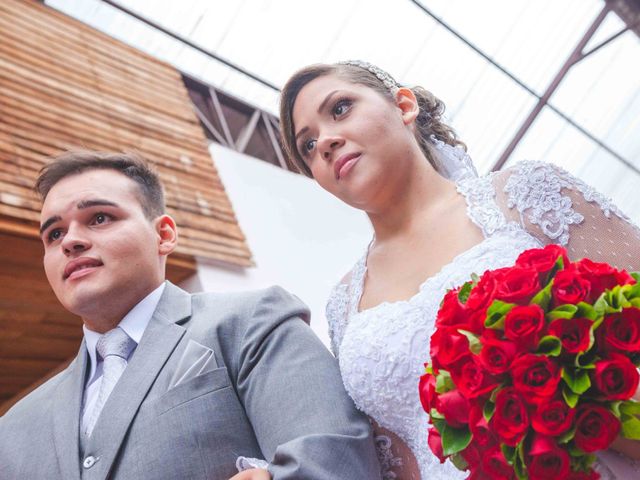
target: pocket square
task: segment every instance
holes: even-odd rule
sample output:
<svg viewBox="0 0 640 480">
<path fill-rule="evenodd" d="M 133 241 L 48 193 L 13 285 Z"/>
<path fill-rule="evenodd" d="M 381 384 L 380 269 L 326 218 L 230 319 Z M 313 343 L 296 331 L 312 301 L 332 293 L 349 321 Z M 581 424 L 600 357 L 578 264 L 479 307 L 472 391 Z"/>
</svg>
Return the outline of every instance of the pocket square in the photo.
<svg viewBox="0 0 640 480">
<path fill-rule="evenodd" d="M 176 370 L 173 375 L 169 384 L 169 390 L 191 379 L 215 369 L 218 367 L 213 350 L 200 344 L 194 340 L 190 339 L 178 363 Z"/>
</svg>

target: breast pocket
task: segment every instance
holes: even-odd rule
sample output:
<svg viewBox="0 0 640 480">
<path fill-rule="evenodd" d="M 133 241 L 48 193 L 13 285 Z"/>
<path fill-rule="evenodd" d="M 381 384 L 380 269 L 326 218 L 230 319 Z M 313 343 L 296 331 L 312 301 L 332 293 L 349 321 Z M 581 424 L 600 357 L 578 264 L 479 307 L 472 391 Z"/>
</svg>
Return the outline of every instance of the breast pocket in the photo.
<svg viewBox="0 0 640 480">
<path fill-rule="evenodd" d="M 226 367 L 221 367 L 195 377 L 172 388 L 155 401 L 154 408 L 157 415 L 161 415 L 179 406 L 208 394 L 231 386 L 231 384 Z"/>
</svg>

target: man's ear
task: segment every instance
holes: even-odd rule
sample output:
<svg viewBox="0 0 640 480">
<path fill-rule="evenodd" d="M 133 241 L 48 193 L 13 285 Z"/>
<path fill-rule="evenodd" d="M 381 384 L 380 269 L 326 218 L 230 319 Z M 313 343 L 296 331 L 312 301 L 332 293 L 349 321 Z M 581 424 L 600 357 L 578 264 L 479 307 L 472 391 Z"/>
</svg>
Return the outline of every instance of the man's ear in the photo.
<svg viewBox="0 0 640 480">
<path fill-rule="evenodd" d="M 155 218 L 155 228 L 158 235 L 158 253 L 163 256 L 167 256 L 174 251 L 177 245 L 178 235 L 177 228 L 175 222 L 171 216 L 165 214 Z"/>
<path fill-rule="evenodd" d="M 416 119 L 419 113 L 419 108 L 417 99 L 413 91 L 409 88 L 405 87 L 401 87 L 396 91 L 395 96 L 396 104 L 401 111 L 402 118 L 406 126 L 407 125 L 412 124 Z"/>
</svg>

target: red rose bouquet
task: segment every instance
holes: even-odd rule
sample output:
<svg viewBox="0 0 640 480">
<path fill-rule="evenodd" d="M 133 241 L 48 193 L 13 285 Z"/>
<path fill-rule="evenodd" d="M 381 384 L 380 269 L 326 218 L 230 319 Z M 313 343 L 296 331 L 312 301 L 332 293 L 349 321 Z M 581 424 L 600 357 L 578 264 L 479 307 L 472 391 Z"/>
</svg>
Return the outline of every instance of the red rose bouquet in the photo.
<svg viewBox="0 0 640 480">
<path fill-rule="evenodd" d="M 596 450 L 606 449 L 620 433 L 627 438 L 640 439 L 640 404 L 632 399 L 640 381 L 640 276 L 585 259 L 571 264 L 563 247 L 551 245 L 544 248 L 524 251 L 513 266 L 486 272 L 445 295 L 438 313 L 430 347 L 431 360 L 420 382 L 420 398 L 425 411 L 430 414 L 429 446 L 443 463 L 447 457 L 459 468 L 470 472 L 469 478 L 518 479 L 596 479 L 600 476 L 592 470 Z"/>
</svg>

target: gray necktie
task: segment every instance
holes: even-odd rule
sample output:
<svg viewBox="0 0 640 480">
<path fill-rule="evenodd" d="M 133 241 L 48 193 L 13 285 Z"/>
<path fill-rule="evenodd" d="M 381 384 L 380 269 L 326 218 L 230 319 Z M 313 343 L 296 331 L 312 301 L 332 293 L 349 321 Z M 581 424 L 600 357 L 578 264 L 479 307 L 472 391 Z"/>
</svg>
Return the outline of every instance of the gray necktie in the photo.
<svg viewBox="0 0 640 480">
<path fill-rule="evenodd" d="M 91 434 L 93 429 L 108 398 L 127 365 L 127 359 L 136 345 L 135 341 L 130 338 L 121 328 L 117 327 L 101 336 L 96 346 L 97 351 L 103 360 L 103 373 L 97 399 L 88 421 L 84 435 L 87 439 Z"/>
</svg>

